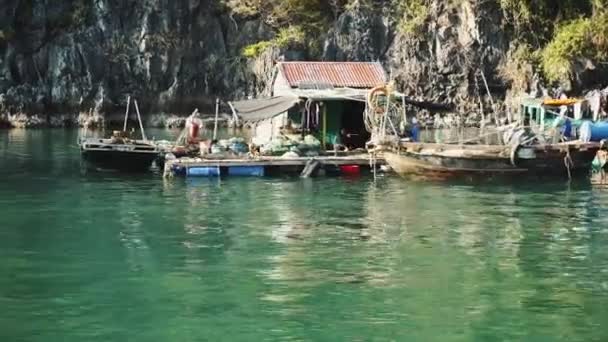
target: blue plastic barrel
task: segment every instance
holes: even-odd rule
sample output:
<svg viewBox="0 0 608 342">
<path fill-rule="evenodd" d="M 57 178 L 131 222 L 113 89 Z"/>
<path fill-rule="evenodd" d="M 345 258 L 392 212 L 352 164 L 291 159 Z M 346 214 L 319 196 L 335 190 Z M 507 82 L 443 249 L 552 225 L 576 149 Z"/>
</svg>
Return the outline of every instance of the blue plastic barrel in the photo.
<svg viewBox="0 0 608 342">
<path fill-rule="evenodd" d="M 233 166 L 228 168 L 228 175 L 231 176 L 237 176 L 258 177 L 263 177 L 265 173 L 264 171 L 264 167 L 262 166 Z"/>
<path fill-rule="evenodd" d="M 581 125 L 580 130 L 579 138 L 584 141 L 592 141 L 596 142 L 600 141 L 604 139 L 608 139 L 608 122 L 599 122 L 593 123 L 586 121 Z"/>
<path fill-rule="evenodd" d="M 608 122 L 597 122 L 591 125 L 591 141 L 600 141 L 604 139 L 608 139 Z"/>
<path fill-rule="evenodd" d="M 187 168 L 187 176 L 192 177 L 215 177 L 220 176 L 220 171 L 219 167 L 189 167 L 191 168 Z"/>
</svg>

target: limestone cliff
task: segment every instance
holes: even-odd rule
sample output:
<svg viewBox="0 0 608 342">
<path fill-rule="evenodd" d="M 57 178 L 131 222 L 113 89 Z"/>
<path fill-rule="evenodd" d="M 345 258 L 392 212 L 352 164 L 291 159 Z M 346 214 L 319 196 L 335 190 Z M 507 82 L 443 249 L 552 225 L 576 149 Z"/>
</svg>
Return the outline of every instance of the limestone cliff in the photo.
<svg viewBox="0 0 608 342">
<path fill-rule="evenodd" d="M 480 94 L 486 111 L 490 104 L 482 77 L 486 78 L 490 90 L 499 104 L 515 82 L 501 72 L 513 64 L 515 48 L 523 41 L 530 40 L 504 11 L 504 0 L 417 0 L 419 7 L 395 7 L 395 0 L 316 1 L 322 4 L 331 4 L 336 9 L 332 16 L 324 16 L 324 28 L 306 36 L 306 44 L 267 44 L 255 56 L 244 54 L 244 49 L 260 42 L 276 41 L 282 26 L 294 24 L 290 22 L 269 22 L 262 13 L 234 14 L 224 0 L 0 0 L 0 121 L 19 120 L 36 115 L 37 123 L 74 123 L 78 112 L 109 114 L 123 110 L 126 93 L 137 97 L 144 112 L 188 113 L 196 106 L 208 112 L 216 96 L 227 99 L 255 96 L 266 88 L 275 59 L 378 60 L 384 64 L 400 88 L 410 96 L 454 105 L 455 109 L 466 112 L 478 111 Z M 607 84 L 606 66 L 589 59 L 580 58 L 576 61 L 580 67 L 569 86 L 574 91 Z M 539 77 L 538 66 L 530 67 L 518 60 L 515 72 L 524 76 L 517 86 L 523 90 Z M 591 68 L 595 77 L 585 78 Z"/>
</svg>

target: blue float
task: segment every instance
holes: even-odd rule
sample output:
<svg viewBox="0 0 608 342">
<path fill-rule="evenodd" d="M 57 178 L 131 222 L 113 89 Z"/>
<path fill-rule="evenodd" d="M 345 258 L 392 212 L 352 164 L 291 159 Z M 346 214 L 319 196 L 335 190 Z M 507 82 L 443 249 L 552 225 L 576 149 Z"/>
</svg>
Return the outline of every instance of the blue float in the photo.
<svg viewBox="0 0 608 342">
<path fill-rule="evenodd" d="M 264 167 L 262 166 L 232 166 L 228 168 L 228 175 L 231 176 L 235 176 L 256 177 L 263 177 L 265 174 Z"/>
<path fill-rule="evenodd" d="M 608 122 L 595 122 L 591 127 L 591 140 L 594 141 L 599 141 L 604 139 L 608 139 Z"/>
<path fill-rule="evenodd" d="M 187 176 L 192 177 L 216 177 L 220 176 L 220 168 L 218 167 L 190 167 L 192 168 L 187 168 Z"/>
<path fill-rule="evenodd" d="M 587 121 L 582 124 L 580 128 L 580 132 L 579 136 L 581 140 L 586 141 L 592 141 L 597 142 L 608 138 L 608 122 L 597 122 L 593 123 L 589 121 Z"/>
</svg>

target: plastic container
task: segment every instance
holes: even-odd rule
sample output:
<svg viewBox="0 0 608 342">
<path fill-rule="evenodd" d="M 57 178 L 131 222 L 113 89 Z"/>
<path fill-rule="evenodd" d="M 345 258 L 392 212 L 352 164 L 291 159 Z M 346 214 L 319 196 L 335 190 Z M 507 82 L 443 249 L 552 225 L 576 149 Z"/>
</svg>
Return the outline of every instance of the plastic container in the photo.
<svg viewBox="0 0 608 342">
<path fill-rule="evenodd" d="M 359 175 L 361 171 L 359 165 L 341 165 L 340 168 L 341 173 L 345 175 Z"/>
<path fill-rule="evenodd" d="M 604 139 L 608 139 L 608 122 L 597 122 L 591 125 L 591 141 L 600 141 Z"/>
<path fill-rule="evenodd" d="M 254 177 L 262 177 L 265 175 L 264 168 L 263 166 L 233 166 L 228 168 L 228 175 L 231 176 Z"/>
<path fill-rule="evenodd" d="M 190 167 L 192 168 L 187 168 L 187 176 L 192 177 L 216 177 L 220 176 L 220 171 L 219 167 Z"/>
<path fill-rule="evenodd" d="M 600 122 L 592 123 L 586 120 L 581 126 L 579 132 L 579 137 L 581 141 L 592 141 L 596 142 L 600 141 L 604 139 L 608 139 L 608 122 Z"/>
</svg>

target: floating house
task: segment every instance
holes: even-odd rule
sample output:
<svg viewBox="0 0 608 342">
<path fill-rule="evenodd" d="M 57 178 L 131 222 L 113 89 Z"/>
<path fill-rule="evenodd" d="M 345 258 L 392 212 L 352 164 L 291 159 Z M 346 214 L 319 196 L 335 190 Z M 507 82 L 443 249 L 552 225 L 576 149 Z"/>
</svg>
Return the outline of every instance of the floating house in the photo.
<svg viewBox="0 0 608 342">
<path fill-rule="evenodd" d="M 208 177 L 221 176 L 260 176 L 281 175 L 295 173 L 305 177 L 322 174 L 354 175 L 369 170 L 375 172 L 376 166 L 385 164 L 382 156 L 375 156 L 372 161 L 367 151 L 358 148 L 364 148 L 370 137 L 365 118 L 367 99 L 373 89 L 387 84 L 387 76 L 380 63 L 372 62 L 281 62 L 276 65 L 270 92 L 267 97 L 228 103 L 235 117 L 252 128 L 251 139 L 255 146 L 249 146 L 250 154 L 246 157 L 213 158 L 207 155 L 199 158 L 183 158 L 168 160 L 165 165 L 164 176 Z M 270 152 L 264 153 L 263 148 L 269 148 Z M 258 153 L 254 152 L 256 147 L 260 147 Z M 291 148 L 296 147 L 297 153 Z M 283 150 L 289 144 L 289 149 Z"/>
<path fill-rule="evenodd" d="M 295 129 L 306 134 L 312 134 L 318 138 L 323 149 L 332 149 L 335 144 L 347 145 L 352 148 L 364 147 L 369 138 L 364 121 L 364 113 L 366 105 L 366 97 L 372 88 L 387 83 L 387 75 L 379 62 L 280 62 L 276 66 L 270 97 L 230 103 L 235 115 L 252 126 L 252 141 L 259 145 L 268 144 L 285 129 Z"/>
</svg>

